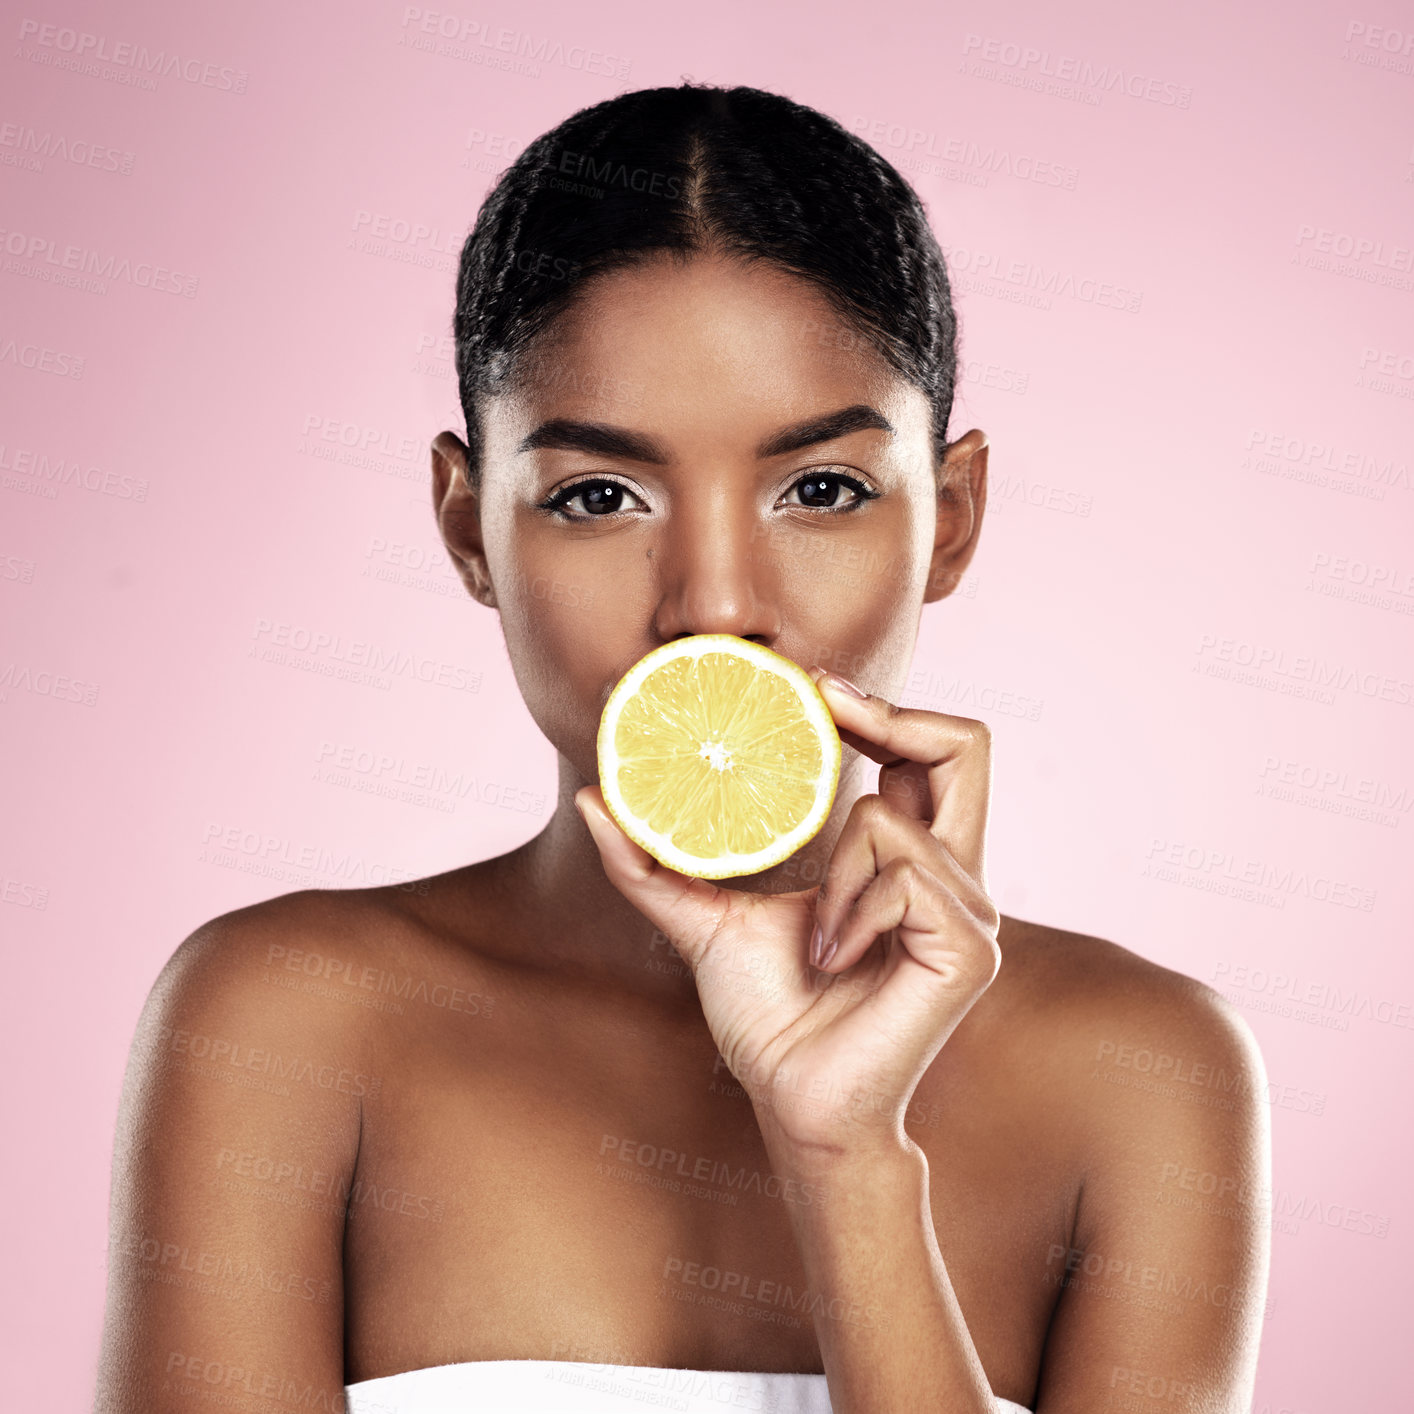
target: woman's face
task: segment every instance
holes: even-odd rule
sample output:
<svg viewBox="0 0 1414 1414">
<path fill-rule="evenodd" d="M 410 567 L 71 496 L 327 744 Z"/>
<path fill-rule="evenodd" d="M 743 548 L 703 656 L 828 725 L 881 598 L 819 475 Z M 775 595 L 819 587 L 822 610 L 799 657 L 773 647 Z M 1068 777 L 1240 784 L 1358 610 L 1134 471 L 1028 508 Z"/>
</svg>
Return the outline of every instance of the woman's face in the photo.
<svg viewBox="0 0 1414 1414">
<path fill-rule="evenodd" d="M 684 265 L 666 258 L 595 279 L 549 333 L 516 390 L 482 401 L 484 447 L 480 502 L 452 470 L 465 449 L 450 433 L 436 439 L 434 461 L 439 520 L 449 548 L 475 598 L 498 609 L 517 682 L 539 728 L 588 783 L 597 779 L 595 738 L 603 706 L 619 678 L 649 650 L 680 636 L 726 632 L 759 642 L 806 668 L 818 663 L 887 696 L 896 697 L 910 663 L 923 603 L 947 593 L 967 566 L 982 508 L 986 437 L 975 431 L 948 449 L 948 494 L 936 495 L 928 400 L 847 329 L 813 287 L 773 266 L 703 257 Z"/>
</svg>

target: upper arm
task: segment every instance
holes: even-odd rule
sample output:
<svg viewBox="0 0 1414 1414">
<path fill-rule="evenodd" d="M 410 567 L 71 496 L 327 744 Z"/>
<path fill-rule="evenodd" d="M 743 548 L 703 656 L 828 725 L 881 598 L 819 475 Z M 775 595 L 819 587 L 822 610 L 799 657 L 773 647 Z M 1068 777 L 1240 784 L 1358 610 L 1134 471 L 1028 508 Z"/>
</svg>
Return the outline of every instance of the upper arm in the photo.
<svg viewBox="0 0 1414 1414">
<path fill-rule="evenodd" d="M 1039 1414 L 1079 1414 L 1099 1408 L 1162 1410 L 1169 1414 L 1215 1414 L 1249 1408 L 1266 1302 L 1270 1231 L 1270 1145 L 1265 1072 L 1260 1052 L 1245 1022 L 1212 990 L 1184 978 L 1126 1006 L 1112 1021 L 1086 1029 L 1083 1085 L 1088 1085 L 1085 1169 L 1072 1250 L 1051 1256 L 1065 1280 L 1047 1339 L 1039 1390 Z"/>
<path fill-rule="evenodd" d="M 342 1252 L 344 1213 L 357 1154 L 360 1120 L 357 1086 L 333 1078 L 358 1072 L 357 1035 L 340 1011 L 356 1010 L 282 987 L 267 958 L 299 925 L 301 906 L 297 896 L 223 916 L 195 932 L 178 948 L 149 993 L 131 1049 L 117 1124 L 110 1213 L 107 1303 L 95 1409 L 104 1414 L 156 1414 L 194 1410 L 214 1394 L 239 1407 L 276 1405 L 293 1390 L 309 1391 L 315 1408 L 343 1407 Z"/>
</svg>

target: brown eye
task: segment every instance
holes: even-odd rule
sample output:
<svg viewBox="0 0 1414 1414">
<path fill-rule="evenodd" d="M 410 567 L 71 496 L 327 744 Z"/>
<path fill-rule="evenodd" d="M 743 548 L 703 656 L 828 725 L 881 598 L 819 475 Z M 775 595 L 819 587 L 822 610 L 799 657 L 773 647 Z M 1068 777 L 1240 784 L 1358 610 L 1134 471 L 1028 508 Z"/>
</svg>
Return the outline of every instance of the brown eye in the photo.
<svg viewBox="0 0 1414 1414">
<path fill-rule="evenodd" d="M 604 479 L 587 479 L 562 488 L 540 505 L 542 509 L 560 513 L 569 519 L 588 519 L 614 514 L 623 509 L 622 500 L 625 495 L 633 496 L 632 492 L 620 483 Z M 581 498 L 585 509 L 573 514 L 566 514 L 564 509 L 571 501 Z"/>
<path fill-rule="evenodd" d="M 839 472 L 813 471 L 794 484 L 790 489 L 799 492 L 801 500 L 797 503 L 809 508 L 843 512 L 854 509 L 865 501 L 876 498 L 878 494 L 857 478 Z M 848 487 L 856 493 L 854 499 L 846 502 L 842 505 L 838 504 L 841 485 Z"/>
</svg>

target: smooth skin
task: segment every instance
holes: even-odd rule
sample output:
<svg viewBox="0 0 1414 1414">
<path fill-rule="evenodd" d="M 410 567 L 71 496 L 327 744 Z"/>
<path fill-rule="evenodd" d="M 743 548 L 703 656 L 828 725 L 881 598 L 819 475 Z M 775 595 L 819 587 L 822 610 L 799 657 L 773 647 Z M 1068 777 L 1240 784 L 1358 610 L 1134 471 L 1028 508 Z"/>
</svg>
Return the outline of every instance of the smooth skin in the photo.
<svg viewBox="0 0 1414 1414">
<path fill-rule="evenodd" d="M 899 706 L 924 605 L 948 596 L 971 563 L 985 506 L 988 439 L 975 429 L 950 444 L 935 477 L 926 398 L 862 345 L 811 286 L 769 265 L 707 257 L 654 260 L 598 279 L 556 325 L 520 384 L 485 402 L 481 493 L 468 483 L 466 446 L 448 431 L 432 444 L 434 513 L 470 596 L 496 612 L 530 714 L 559 753 L 559 796 L 546 828 L 516 850 L 405 886 L 289 894 L 213 919 L 181 944 L 152 989 L 132 1050 L 115 1152 L 108 1304 L 95 1407 L 121 1414 L 190 1410 L 199 1391 L 337 1400 L 343 1384 L 459 1360 L 549 1359 L 707 1370 L 824 1371 L 836 1414 L 987 1410 L 990 1390 L 1043 1413 L 1245 1410 L 1252 1394 L 1268 1267 L 1269 1134 L 1264 1066 L 1248 1027 L 1213 990 L 1112 943 L 999 915 L 987 893 L 984 857 L 992 742 L 983 722 Z M 606 698 L 626 669 L 659 643 L 698 632 L 750 637 L 813 671 L 847 746 L 834 810 L 815 840 L 774 870 L 715 884 L 660 867 L 612 824 L 596 782 L 595 733 Z M 825 427 L 828 414 L 871 407 L 888 426 Z M 1182 1077 L 1151 1085 L 1140 1054 Z M 878 793 L 862 791 L 865 760 L 881 764 Z M 542 504 L 573 483 L 577 491 L 556 513 Z M 824 440 L 778 437 L 811 422 Z M 1197 1197 L 1210 1175 L 1222 1201 Z"/>
</svg>

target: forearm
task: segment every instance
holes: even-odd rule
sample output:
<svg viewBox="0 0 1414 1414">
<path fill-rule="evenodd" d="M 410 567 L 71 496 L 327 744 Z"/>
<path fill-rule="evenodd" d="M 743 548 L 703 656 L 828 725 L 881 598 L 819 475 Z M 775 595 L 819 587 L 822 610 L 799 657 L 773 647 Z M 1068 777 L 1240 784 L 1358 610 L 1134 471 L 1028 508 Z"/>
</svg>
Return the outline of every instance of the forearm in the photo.
<svg viewBox="0 0 1414 1414">
<path fill-rule="evenodd" d="M 957 1302 L 938 1247 L 932 1221 L 926 1156 L 913 1142 L 866 1156 L 801 1150 L 763 1126 L 773 1172 L 819 1185 L 826 1201 L 809 1205 L 790 1204 L 791 1220 L 815 1304 L 815 1321 L 834 1414 L 925 1414 L 994 1414 L 992 1392 Z"/>
</svg>

